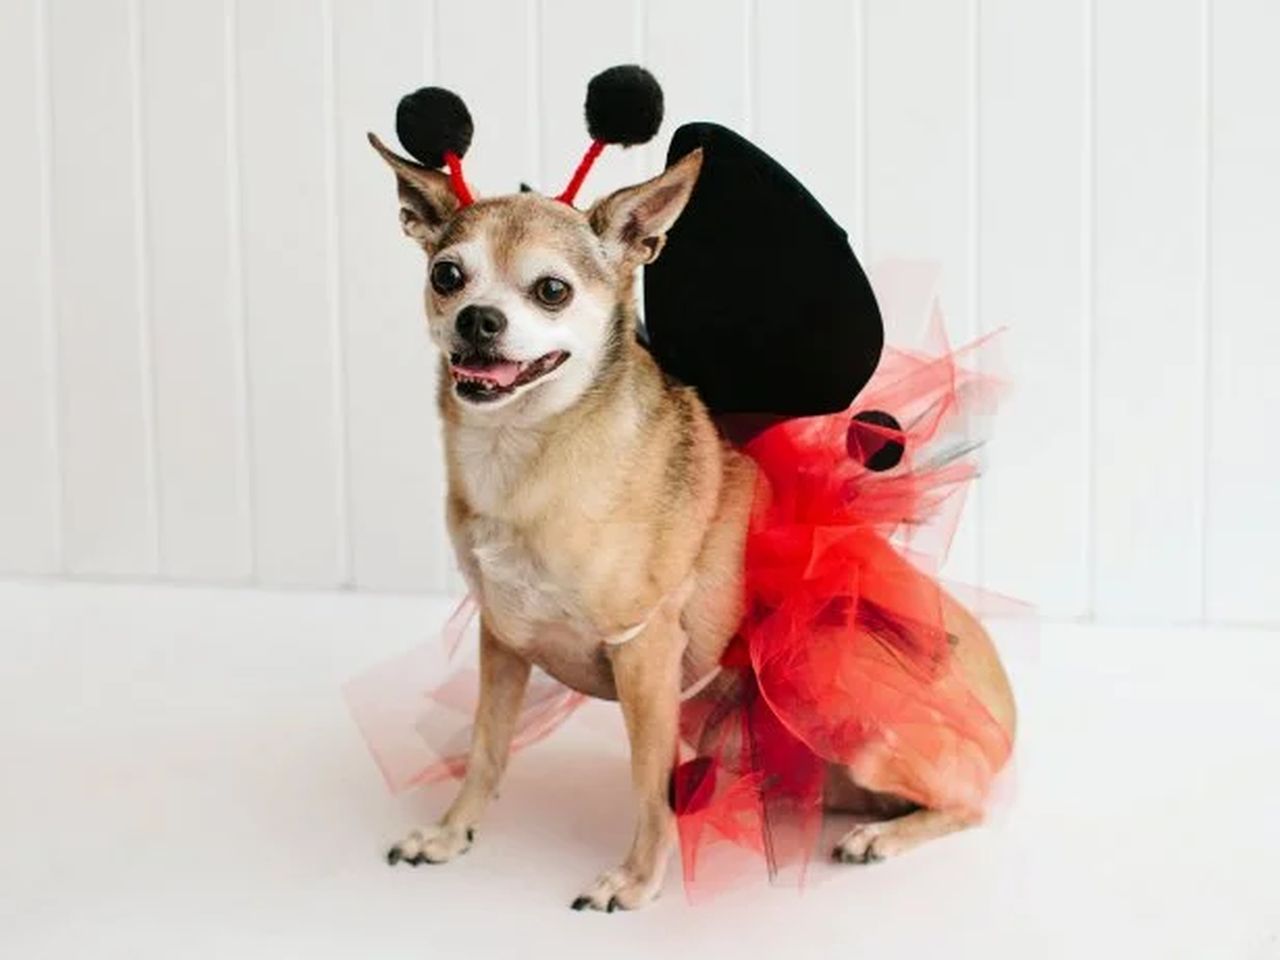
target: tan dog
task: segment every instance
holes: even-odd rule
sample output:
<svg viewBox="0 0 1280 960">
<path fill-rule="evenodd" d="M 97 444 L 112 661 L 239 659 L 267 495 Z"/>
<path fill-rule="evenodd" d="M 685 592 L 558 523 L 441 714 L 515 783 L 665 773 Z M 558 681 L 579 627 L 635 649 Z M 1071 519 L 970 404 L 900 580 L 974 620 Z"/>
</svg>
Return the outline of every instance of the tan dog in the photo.
<svg viewBox="0 0 1280 960">
<path fill-rule="evenodd" d="M 742 558 L 755 477 L 754 464 L 723 441 L 694 391 L 669 379 L 635 340 L 634 273 L 654 259 L 692 191 L 703 159 L 697 150 L 649 182 L 614 192 L 584 212 L 534 193 L 484 199 L 460 210 L 446 176 L 398 156 L 369 138 L 397 175 L 403 229 L 428 254 L 426 309 L 431 337 L 441 352 L 440 404 L 448 465 L 448 524 L 459 563 L 481 607 L 481 692 L 468 766 L 460 792 L 438 823 L 412 832 L 390 850 L 389 861 L 442 863 L 465 851 L 501 777 L 530 668 L 535 664 L 579 692 L 620 701 L 630 741 L 632 778 L 639 811 L 634 841 L 623 863 L 595 880 L 572 905 L 607 910 L 642 907 L 659 893 L 674 835 L 667 783 L 675 760 L 680 693 L 713 671 L 740 621 Z M 895 816 L 851 831 L 836 849 L 839 858 L 864 862 L 887 856 L 966 824 L 949 814 L 915 808 L 892 796 L 894 758 L 888 750 L 870 750 L 855 770 L 833 769 L 828 788 L 830 805 Z M 1014 705 L 1002 669 L 980 624 L 953 603 L 947 612 L 960 666 L 989 710 L 1012 734 Z"/>
</svg>

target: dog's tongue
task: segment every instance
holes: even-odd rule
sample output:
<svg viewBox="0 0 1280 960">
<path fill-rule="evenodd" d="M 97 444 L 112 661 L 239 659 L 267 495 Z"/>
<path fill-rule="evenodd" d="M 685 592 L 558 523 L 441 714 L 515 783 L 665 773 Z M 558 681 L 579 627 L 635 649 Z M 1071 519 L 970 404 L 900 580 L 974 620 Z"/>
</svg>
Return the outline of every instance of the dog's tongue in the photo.
<svg viewBox="0 0 1280 960">
<path fill-rule="evenodd" d="M 509 387 L 513 384 L 520 372 L 520 364 L 509 361 L 502 361 L 484 366 L 454 365 L 454 370 L 467 378 L 481 380 L 492 383 L 504 388 Z"/>
</svg>

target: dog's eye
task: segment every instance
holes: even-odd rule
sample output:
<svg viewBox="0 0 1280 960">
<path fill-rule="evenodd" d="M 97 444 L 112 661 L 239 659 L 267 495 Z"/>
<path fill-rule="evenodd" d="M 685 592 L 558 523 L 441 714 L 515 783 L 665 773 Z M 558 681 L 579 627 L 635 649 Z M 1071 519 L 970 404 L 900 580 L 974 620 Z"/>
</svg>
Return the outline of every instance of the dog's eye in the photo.
<svg viewBox="0 0 1280 960">
<path fill-rule="evenodd" d="M 534 295 L 542 304 L 552 307 L 563 306 L 568 300 L 572 291 L 568 283 L 556 277 L 546 276 L 537 280 L 534 286 Z"/>
<path fill-rule="evenodd" d="M 442 261 L 434 264 L 430 272 L 430 279 L 432 287 L 436 293 L 442 296 L 447 296 L 456 292 L 465 285 L 465 276 L 458 264 L 451 261 Z"/>
</svg>

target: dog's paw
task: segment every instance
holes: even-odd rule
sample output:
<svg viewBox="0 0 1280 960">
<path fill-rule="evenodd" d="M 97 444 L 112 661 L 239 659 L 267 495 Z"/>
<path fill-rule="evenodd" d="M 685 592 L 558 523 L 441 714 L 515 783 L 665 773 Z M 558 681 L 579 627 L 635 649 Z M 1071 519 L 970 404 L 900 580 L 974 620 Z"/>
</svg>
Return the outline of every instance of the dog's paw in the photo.
<svg viewBox="0 0 1280 960">
<path fill-rule="evenodd" d="M 618 909 L 631 910 L 645 906 L 658 897 L 663 879 L 659 874 L 644 879 L 625 867 L 618 867 L 604 873 L 581 895 L 572 902 L 571 907 L 575 910 L 589 909 L 612 912 Z"/>
<path fill-rule="evenodd" d="M 388 864 L 393 865 L 402 862 L 415 866 L 423 863 L 442 864 L 467 851 L 474 840 L 474 828 L 433 825 L 411 831 L 407 837 L 392 846 L 388 851 L 386 857 Z"/>
<path fill-rule="evenodd" d="M 858 825 L 844 835 L 836 845 L 833 851 L 833 859 L 841 863 L 854 864 L 869 864 L 881 861 L 897 853 L 892 835 L 884 830 L 886 824 L 881 822 Z"/>
</svg>

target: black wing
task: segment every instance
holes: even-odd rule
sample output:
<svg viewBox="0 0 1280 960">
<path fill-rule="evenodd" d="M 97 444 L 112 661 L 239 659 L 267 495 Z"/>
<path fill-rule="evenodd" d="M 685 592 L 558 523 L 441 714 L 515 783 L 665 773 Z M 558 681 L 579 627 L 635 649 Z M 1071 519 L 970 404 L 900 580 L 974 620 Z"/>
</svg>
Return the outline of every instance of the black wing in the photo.
<svg viewBox="0 0 1280 960">
<path fill-rule="evenodd" d="M 711 123 L 692 123 L 677 129 L 668 152 L 668 166 L 700 145 L 705 150 L 701 174 L 688 205 L 670 232 L 661 256 L 645 270 L 645 319 L 650 349 L 662 368 L 679 380 L 695 387 L 712 413 L 795 417 L 845 410 L 873 374 L 883 346 L 883 326 L 873 291 L 841 228 L 795 178 L 759 148 L 727 128 Z"/>
</svg>

